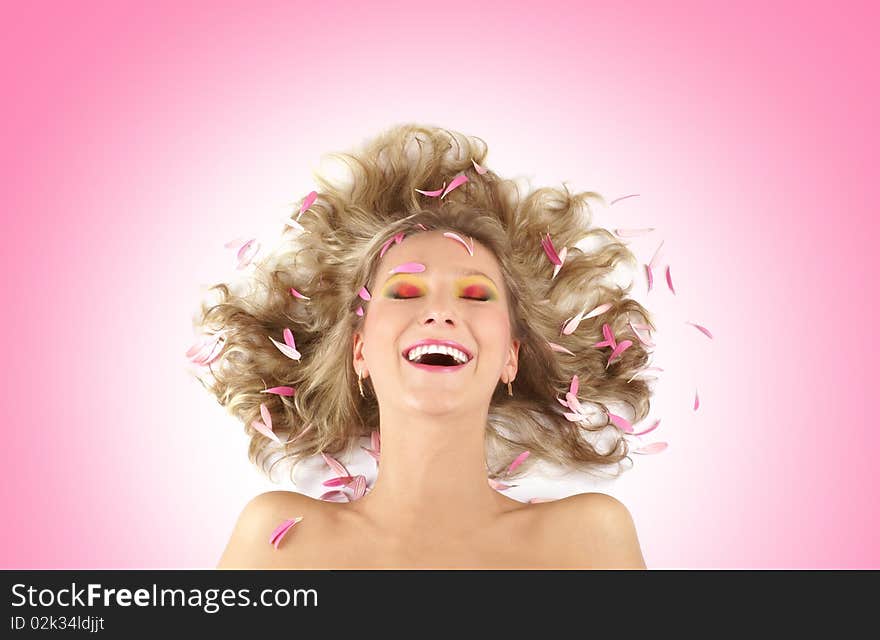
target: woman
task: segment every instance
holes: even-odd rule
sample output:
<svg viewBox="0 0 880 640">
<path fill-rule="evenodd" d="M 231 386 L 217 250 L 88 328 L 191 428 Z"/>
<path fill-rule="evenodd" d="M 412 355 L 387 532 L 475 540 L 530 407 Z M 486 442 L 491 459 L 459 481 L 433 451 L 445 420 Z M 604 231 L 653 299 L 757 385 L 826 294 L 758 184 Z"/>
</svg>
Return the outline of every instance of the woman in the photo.
<svg viewBox="0 0 880 640">
<path fill-rule="evenodd" d="M 590 492 L 551 502 L 523 503 L 504 496 L 498 478 L 511 479 L 511 459 L 524 471 L 538 459 L 591 470 L 627 459 L 627 443 L 602 402 L 617 401 L 631 405 L 638 420 L 647 414 L 649 393 L 644 381 L 627 379 L 648 359 L 638 339 L 621 349 L 634 313 L 647 322 L 647 312 L 620 289 L 599 281 L 620 261 L 633 262 L 628 249 L 613 240 L 588 254 L 572 246 L 585 237 L 609 240 L 605 230 L 588 230 L 589 217 L 582 218 L 583 197 L 545 189 L 520 202 L 511 183 L 480 167 L 486 152 L 475 139 L 436 129 L 407 125 L 386 132 L 353 161 L 355 180 L 347 190 L 327 183 L 297 222 L 301 231 L 270 268 L 265 297 L 230 295 L 227 285 L 219 285 L 225 300 L 205 312 L 205 322 L 223 333 L 212 392 L 253 429 L 250 454 L 264 466 L 272 450 L 292 459 L 339 452 L 373 430 L 381 434 L 378 475 L 371 488 L 339 469 L 345 502 L 317 500 L 295 492 L 275 491 L 256 496 L 243 510 L 217 568 L 646 568 L 632 519 L 625 506 L 610 496 Z M 588 436 L 612 432 L 613 446 L 602 454 Z M 571 319 L 586 308 L 599 311 L 572 328 Z M 449 157 L 450 139 L 466 149 L 463 157 Z M 282 431 L 290 438 L 280 448 L 272 443 Z M 586 409 L 590 403 L 600 408 L 598 421 Z M 606 348 L 595 347 L 612 332 Z M 553 245 L 568 247 L 560 256 Z"/>
</svg>

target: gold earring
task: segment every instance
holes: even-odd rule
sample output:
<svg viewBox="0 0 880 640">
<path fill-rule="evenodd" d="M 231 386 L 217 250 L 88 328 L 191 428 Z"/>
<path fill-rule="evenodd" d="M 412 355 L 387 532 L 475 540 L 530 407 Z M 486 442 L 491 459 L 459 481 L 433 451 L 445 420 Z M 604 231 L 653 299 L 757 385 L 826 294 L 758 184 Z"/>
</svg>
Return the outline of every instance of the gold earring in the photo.
<svg viewBox="0 0 880 640">
<path fill-rule="evenodd" d="M 508 380 L 506 384 L 507 384 L 508 390 L 508 394 L 509 396 L 513 396 L 513 394 L 510 380 Z"/>
<path fill-rule="evenodd" d="M 358 385 L 361 397 L 365 397 L 362 385 L 361 375 L 361 371 L 359 370 L 357 371 L 358 375 Z"/>
</svg>

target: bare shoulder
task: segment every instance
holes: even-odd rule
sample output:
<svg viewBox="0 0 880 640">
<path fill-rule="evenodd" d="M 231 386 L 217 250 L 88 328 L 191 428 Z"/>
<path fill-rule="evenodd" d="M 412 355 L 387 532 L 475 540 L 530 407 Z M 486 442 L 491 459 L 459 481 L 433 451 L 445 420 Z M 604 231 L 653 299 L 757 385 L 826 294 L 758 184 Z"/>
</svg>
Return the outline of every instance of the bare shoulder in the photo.
<svg viewBox="0 0 880 640">
<path fill-rule="evenodd" d="M 322 506 L 318 501 L 299 493 L 279 490 L 266 492 L 258 495 L 245 504 L 234 527 L 228 543 L 217 565 L 217 569 L 256 568 L 273 568 L 277 561 L 277 551 L 270 542 L 270 536 L 277 526 L 287 519 L 301 516 L 305 519 L 313 519 Z"/>
<path fill-rule="evenodd" d="M 645 564 L 632 515 L 624 504 L 612 496 L 601 493 L 584 493 L 574 495 L 557 502 L 559 515 L 557 521 L 560 526 L 559 532 L 564 546 L 574 568 L 615 569 L 647 569 Z"/>
</svg>

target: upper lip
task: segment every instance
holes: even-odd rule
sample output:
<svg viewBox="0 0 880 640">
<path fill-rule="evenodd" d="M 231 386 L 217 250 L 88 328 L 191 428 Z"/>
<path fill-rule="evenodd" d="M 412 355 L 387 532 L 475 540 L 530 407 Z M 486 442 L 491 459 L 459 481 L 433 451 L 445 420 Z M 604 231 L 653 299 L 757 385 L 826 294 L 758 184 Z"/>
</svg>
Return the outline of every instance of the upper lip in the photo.
<svg viewBox="0 0 880 640">
<path fill-rule="evenodd" d="M 423 339 L 412 344 L 405 348 L 402 354 L 405 358 L 408 357 L 410 351 L 415 348 L 420 346 L 433 344 L 446 346 L 454 348 L 462 352 L 467 356 L 467 360 L 470 361 L 473 356 L 470 351 L 459 343 L 450 340 L 440 339 Z"/>
</svg>

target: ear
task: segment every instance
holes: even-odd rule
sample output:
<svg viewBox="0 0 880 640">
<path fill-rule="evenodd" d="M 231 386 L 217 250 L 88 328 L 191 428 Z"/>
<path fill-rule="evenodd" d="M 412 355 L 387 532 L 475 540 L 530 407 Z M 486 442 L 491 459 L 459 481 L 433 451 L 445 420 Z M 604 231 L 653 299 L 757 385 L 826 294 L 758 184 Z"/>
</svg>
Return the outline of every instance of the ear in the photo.
<svg viewBox="0 0 880 640">
<path fill-rule="evenodd" d="M 353 365 L 356 372 L 360 371 L 363 378 L 366 378 L 368 374 L 363 353 L 363 335 L 359 332 L 355 332 L 353 335 L 353 342 L 352 346 L 353 350 Z"/>
<path fill-rule="evenodd" d="M 508 372 L 507 379 L 511 380 L 515 379 L 518 369 L 518 356 L 521 343 L 519 340 L 514 339 L 509 349 L 507 362 L 505 364 L 505 368 Z"/>
</svg>

